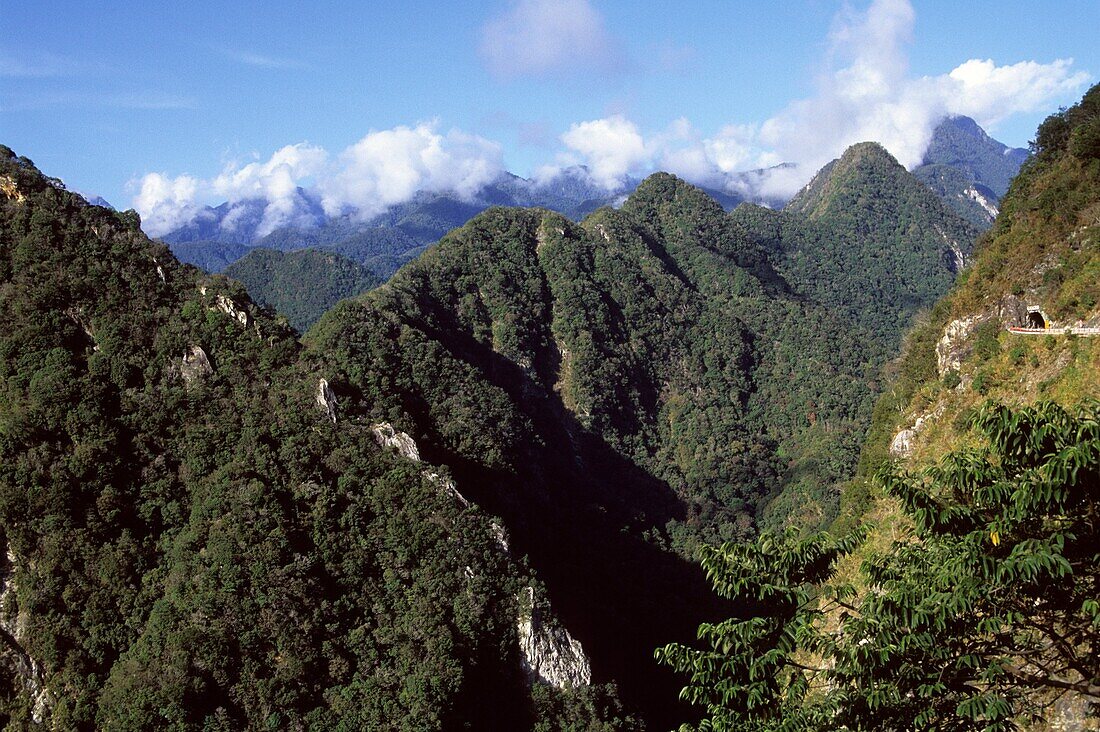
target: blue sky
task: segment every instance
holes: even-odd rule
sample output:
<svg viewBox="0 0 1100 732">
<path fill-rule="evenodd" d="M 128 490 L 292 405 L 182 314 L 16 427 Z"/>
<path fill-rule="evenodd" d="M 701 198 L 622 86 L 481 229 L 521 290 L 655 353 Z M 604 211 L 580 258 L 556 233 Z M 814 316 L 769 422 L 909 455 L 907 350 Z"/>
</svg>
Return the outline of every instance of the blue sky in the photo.
<svg viewBox="0 0 1100 732">
<path fill-rule="evenodd" d="M 275 204 L 295 184 L 319 189 L 333 210 L 384 207 L 419 187 L 473 190 L 502 168 L 530 177 L 582 162 L 610 189 L 620 178 L 662 167 L 710 185 L 732 172 L 789 160 L 803 164 L 802 177 L 858 139 L 881 139 L 904 164 L 914 164 L 936 119 L 946 113 L 968 113 L 1008 145 L 1025 146 L 1039 120 L 1059 106 L 1073 103 L 1100 74 L 1100 4 L 1096 0 L 967 2 L 793 0 L 789 2 L 570 0 L 489 0 L 481 2 L 240 3 L 2 2 L 4 35 L 0 43 L 0 140 L 78 190 L 101 194 L 120 207 L 136 206 L 153 228 L 176 224 L 200 203 L 262 195 Z"/>
</svg>

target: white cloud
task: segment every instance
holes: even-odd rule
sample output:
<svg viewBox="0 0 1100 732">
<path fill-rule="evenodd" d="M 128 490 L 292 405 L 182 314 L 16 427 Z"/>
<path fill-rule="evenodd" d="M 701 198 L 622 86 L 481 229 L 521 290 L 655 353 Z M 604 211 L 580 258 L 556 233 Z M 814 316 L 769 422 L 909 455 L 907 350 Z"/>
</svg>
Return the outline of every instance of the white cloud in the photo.
<svg viewBox="0 0 1100 732">
<path fill-rule="evenodd" d="M 627 175 L 639 172 L 647 165 L 650 157 L 644 138 L 636 125 L 621 115 L 614 115 L 610 117 L 573 124 L 560 138 L 569 151 L 559 156 L 559 168 L 568 165 L 585 165 L 594 183 L 608 190 L 619 187 Z M 555 169 L 549 168 L 542 171 L 544 177 Z"/>
<path fill-rule="evenodd" d="M 545 75 L 552 72 L 569 71 L 613 70 L 621 64 L 621 57 L 617 44 L 607 31 L 602 17 L 588 0 L 515 0 L 506 12 L 488 21 L 481 29 L 479 52 L 484 63 L 491 72 L 501 78 Z"/>
<path fill-rule="evenodd" d="M 200 210 L 199 195 L 202 182 L 192 176 L 182 175 L 174 178 L 158 173 L 149 173 L 141 178 L 139 191 L 132 203 L 133 207 L 141 216 L 143 229 L 151 236 L 162 236 L 192 221 Z"/>
<path fill-rule="evenodd" d="M 333 158 L 321 147 L 301 143 L 281 148 L 265 161 L 228 165 L 215 178 L 201 179 L 186 174 L 175 178 L 152 172 L 133 185 L 139 188 L 132 205 L 141 214 L 147 234 L 161 236 L 193 220 L 206 204 L 226 202 L 232 205 L 221 226 L 233 229 L 247 212 L 245 202 L 264 201 L 263 215 L 255 234 L 262 236 L 283 225 L 310 225 L 315 217 L 313 202 L 319 199 L 327 215 L 349 213 L 363 220 L 383 212 L 391 206 L 411 199 L 417 191 L 452 192 L 462 197 L 472 197 L 503 172 L 502 151 L 497 143 L 455 130 L 441 135 L 432 123 L 412 127 L 401 126 L 371 133 Z"/>
<path fill-rule="evenodd" d="M 1035 111 L 1049 107 L 1051 100 L 1069 95 L 1089 81 L 1089 75 L 1083 71 L 1071 73 L 1072 59 L 1060 59 L 1048 64 L 1026 61 L 999 67 L 991 60 L 972 59 L 955 68 L 942 80 L 948 111 L 973 117 L 983 127 L 994 126 L 1013 114 Z"/>
<path fill-rule="evenodd" d="M 437 133 L 433 124 L 422 124 L 413 128 L 402 126 L 387 130 L 372 132 L 344 151 L 319 185 L 325 210 L 331 215 L 353 209 L 363 219 L 382 212 L 390 206 L 410 199 L 418 190 L 455 192 L 461 196 L 471 197 L 503 171 L 501 148 L 497 143 L 458 131 L 452 131 L 444 135 Z"/>
<path fill-rule="evenodd" d="M 261 199 L 267 202 L 257 234 L 262 236 L 283 225 L 308 223 L 311 218 L 298 191 L 299 185 L 323 171 L 328 156 L 324 149 L 304 143 L 286 146 L 277 151 L 265 162 L 253 162 L 241 167 L 229 166 L 210 183 L 211 192 L 232 204 L 244 201 Z M 233 228 L 237 218 L 231 215 L 223 224 L 223 228 Z"/>
<path fill-rule="evenodd" d="M 913 77 L 909 74 L 907 49 L 916 17 L 908 0 L 873 0 L 864 12 L 846 12 L 836 23 L 814 95 L 792 103 L 762 124 L 729 124 L 708 137 L 683 118 L 648 136 L 623 114 L 575 123 L 560 137 L 561 151 L 534 174 L 539 181 L 552 177 L 568 166 L 585 165 L 592 182 L 610 191 L 619 188 L 626 178 L 663 168 L 697 184 L 772 200 L 792 196 L 820 167 L 858 141 L 878 140 L 908 168 L 920 163 L 936 124 L 946 115 L 964 114 L 989 127 L 1012 115 L 1054 108 L 1089 80 L 1088 73 L 1072 70 L 1072 60 L 1028 61 L 999 66 L 992 60 L 971 59 L 938 76 Z M 142 179 L 134 203 L 150 233 L 158 236 L 189 221 L 206 202 L 266 200 L 262 230 L 269 230 L 304 215 L 297 187 L 306 185 L 328 214 L 352 213 L 365 220 L 423 190 L 472 196 L 504 171 L 500 144 L 456 130 L 440 134 L 434 122 L 374 131 L 335 156 L 305 143 L 281 148 L 268 161 L 228 167 L 212 180 L 149 174 Z M 587 0 L 521 0 L 483 29 L 482 51 L 490 66 L 511 74 L 539 74 L 611 57 L 603 21 Z M 797 164 L 750 175 L 740 172 L 774 166 L 781 162 Z"/>
<path fill-rule="evenodd" d="M 819 79 L 817 93 L 811 98 L 795 102 L 762 125 L 756 143 L 783 160 L 798 162 L 801 176 L 787 176 L 792 193 L 823 165 L 854 143 L 870 140 L 881 142 L 905 167 L 919 165 L 937 123 L 946 116 L 960 114 L 973 117 L 983 126 L 993 125 L 1012 114 L 1043 110 L 1084 84 L 1089 77 L 1085 72 L 1071 73 L 1069 59 L 1045 64 L 1029 61 L 999 67 L 992 61 L 969 60 L 943 76 L 910 78 L 906 47 L 911 39 L 915 15 L 909 0 L 874 0 L 865 13 L 848 13 L 832 34 L 828 65 L 831 70 Z"/>
</svg>

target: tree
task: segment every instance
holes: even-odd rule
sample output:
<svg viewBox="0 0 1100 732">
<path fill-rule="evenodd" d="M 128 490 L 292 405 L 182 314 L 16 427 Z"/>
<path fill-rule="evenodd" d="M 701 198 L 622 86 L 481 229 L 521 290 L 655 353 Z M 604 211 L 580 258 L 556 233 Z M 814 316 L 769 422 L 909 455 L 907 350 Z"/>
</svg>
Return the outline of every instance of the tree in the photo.
<svg viewBox="0 0 1100 732">
<path fill-rule="evenodd" d="M 885 555 L 864 560 L 862 570 L 867 587 L 856 604 L 848 603 L 852 589 L 834 581 L 835 559 L 856 545 L 819 537 L 799 542 L 765 536 L 749 547 L 724 546 L 707 554 L 707 569 L 719 595 L 765 602 L 755 618 L 699 627 L 709 652 L 672 645 L 657 651 L 658 660 L 692 676 L 683 698 L 706 705 L 711 716 L 699 729 L 920 729 L 1011 730 L 1021 719 L 1042 717 L 1044 708 L 1062 695 L 1075 694 L 1094 708 L 1100 701 L 1100 535 L 1100 404 L 1091 401 L 1072 412 L 1051 403 L 1014 409 L 990 403 L 973 414 L 969 425 L 984 437 L 983 446 L 950 453 L 936 466 L 912 475 L 891 464 L 875 477 L 885 491 L 898 498 L 915 527 L 912 539 L 896 543 Z"/>
</svg>

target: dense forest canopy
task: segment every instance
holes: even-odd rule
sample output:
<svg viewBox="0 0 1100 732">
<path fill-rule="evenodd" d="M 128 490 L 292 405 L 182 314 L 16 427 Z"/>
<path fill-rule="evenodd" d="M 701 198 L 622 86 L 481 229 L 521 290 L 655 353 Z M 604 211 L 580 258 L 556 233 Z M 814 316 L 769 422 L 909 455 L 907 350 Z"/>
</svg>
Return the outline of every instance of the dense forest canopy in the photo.
<svg viewBox="0 0 1100 732">
<path fill-rule="evenodd" d="M 300 340 L 285 319 L 252 302 L 239 282 L 186 267 L 140 233 L 135 215 L 91 207 L 5 148 L 1 277 L 4 406 L 0 412 L 0 518 L 10 555 L 3 594 L 7 632 L 4 713 L 17 722 L 48 716 L 61 727 L 452 727 L 475 722 L 508 727 L 667 725 L 691 713 L 675 701 L 676 677 L 650 660 L 653 646 L 691 637 L 700 615 L 719 618 L 736 608 L 711 594 L 693 559 L 705 544 L 752 538 L 761 527 L 819 528 L 836 516 L 840 484 L 854 471 L 884 361 L 895 352 L 905 322 L 945 291 L 955 273 L 954 251 L 969 252 L 974 231 L 877 147 L 858 146 L 820 175 L 814 207 L 729 214 L 704 192 L 664 173 L 647 178 L 619 209 L 601 208 L 578 223 L 543 209 L 490 208 L 403 268 L 385 285 L 332 308 Z M 564 690 L 529 680 L 518 634 L 535 614 L 576 640 L 590 659 L 594 685 Z M 382 434 L 394 445 L 414 440 L 423 465 L 375 447 Z M 333 285 L 334 294 L 362 273 L 350 267 Z M 490 695 L 501 702 L 488 711 L 477 700 Z"/>
<path fill-rule="evenodd" d="M 697 645 L 672 643 L 657 650 L 657 659 L 688 676 L 682 695 L 708 712 L 698 729 L 962 729 L 985 730 L 1093 728 L 1100 701 L 1100 562 L 1096 501 L 1100 500 L 1100 353 L 1096 338 L 1078 337 L 1071 329 L 1100 327 L 1100 144 L 1100 86 L 1094 86 L 1079 103 L 1050 117 L 1040 126 L 1028 160 L 1003 201 L 1003 212 L 955 287 L 907 337 L 902 355 L 888 370 L 891 381 L 879 399 L 856 478 L 848 484 L 832 534 L 767 533 L 749 543 L 706 549 L 702 561 L 718 595 L 740 603 L 759 602 L 755 614 L 700 625 Z M 1051 318 L 1049 333 L 1038 337 L 1013 334 L 1005 327 L 1024 325 L 1034 309 Z"/>
</svg>

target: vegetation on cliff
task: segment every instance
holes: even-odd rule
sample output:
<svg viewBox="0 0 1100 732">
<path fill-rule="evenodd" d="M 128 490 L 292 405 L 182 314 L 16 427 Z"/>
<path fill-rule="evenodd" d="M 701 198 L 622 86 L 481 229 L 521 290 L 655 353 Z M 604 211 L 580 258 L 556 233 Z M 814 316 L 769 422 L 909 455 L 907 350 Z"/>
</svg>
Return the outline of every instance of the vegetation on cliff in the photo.
<svg viewBox="0 0 1100 732">
<path fill-rule="evenodd" d="M 847 486 L 832 535 L 763 537 L 748 546 L 728 545 L 706 552 L 704 563 L 719 595 L 741 602 L 758 602 L 756 614 L 699 627 L 706 650 L 674 644 L 658 650 L 658 658 L 691 677 L 683 695 L 709 711 L 699 729 L 940 729 L 1004 730 L 1035 723 L 1079 726 L 1100 701 L 1097 521 L 1100 479 L 1100 352 L 1095 339 L 1063 334 L 1058 325 L 1100 324 L 1096 269 L 1100 256 L 1100 89 L 1097 85 L 1078 104 L 1051 117 L 1039 128 L 1030 159 L 1008 191 L 1000 217 L 953 290 L 907 335 L 902 356 L 888 368 L 889 384 L 878 402 L 857 475 Z M 1041 317 L 1051 325 L 1047 335 L 1015 335 L 1004 328 Z"/>
</svg>

